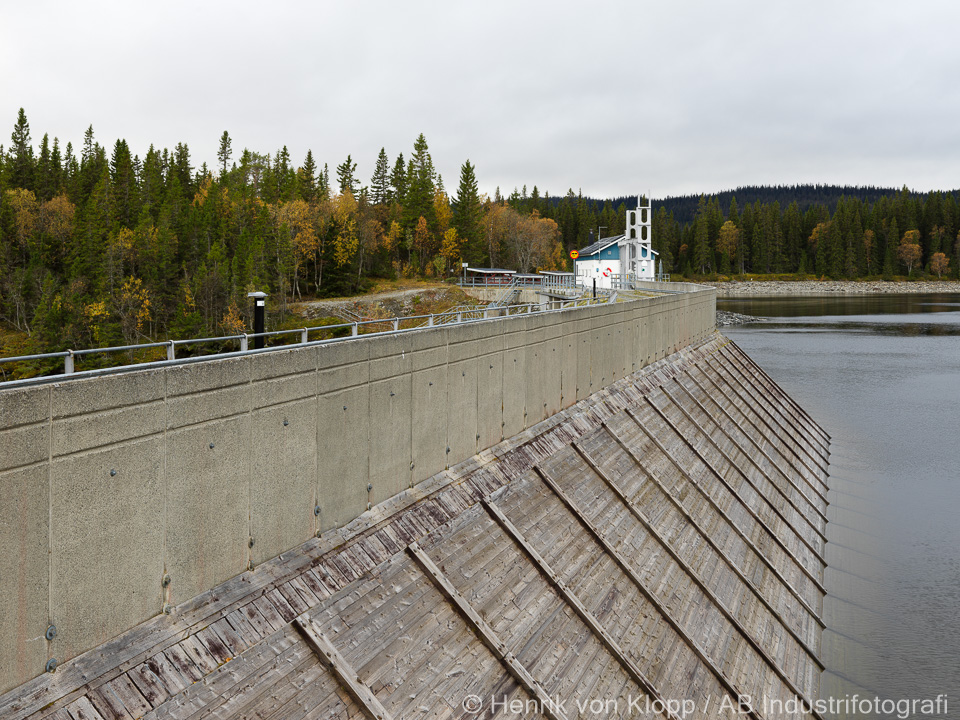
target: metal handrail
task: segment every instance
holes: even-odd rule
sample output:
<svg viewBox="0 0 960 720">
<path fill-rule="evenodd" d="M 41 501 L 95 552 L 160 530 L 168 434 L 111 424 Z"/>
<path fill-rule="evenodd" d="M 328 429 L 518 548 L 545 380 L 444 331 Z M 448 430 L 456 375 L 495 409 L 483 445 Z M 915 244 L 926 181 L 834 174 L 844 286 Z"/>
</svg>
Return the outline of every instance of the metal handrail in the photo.
<svg viewBox="0 0 960 720">
<path fill-rule="evenodd" d="M 516 277 L 514 277 L 511 282 L 490 305 L 492 307 L 498 307 L 506 305 L 518 295 L 521 287 Z"/>
<path fill-rule="evenodd" d="M 349 339 L 357 337 L 361 327 L 387 323 L 392 326 L 389 330 L 367 333 L 365 335 L 388 335 L 440 325 L 459 324 L 506 317 L 519 314 L 560 312 L 569 308 L 609 302 L 609 297 L 580 297 L 561 302 L 560 308 L 550 309 L 546 304 L 529 303 L 499 307 L 481 306 L 461 306 L 442 313 L 397 317 L 256 333 L 245 333 L 227 336 L 172 340 L 131 345 L 73 350 L 0 358 L 0 364 L 37 360 L 62 358 L 64 362 L 63 375 L 79 374 L 75 369 L 74 361 L 77 356 L 139 350 L 162 347 L 167 348 L 166 361 L 177 361 L 176 350 L 177 346 L 239 341 L 240 352 L 217 353 L 195 358 L 178 358 L 182 361 L 206 360 L 227 355 L 262 352 L 268 350 L 278 350 L 289 345 L 262 349 L 250 349 L 250 339 L 295 334 L 300 334 L 300 344 L 323 344 L 343 340 L 348 338 L 328 338 L 311 341 L 309 337 L 311 332 L 324 332 L 341 329 L 350 329 Z M 86 373 L 120 371 L 139 365 L 153 364 L 160 361 L 149 361 L 80 372 Z M 425 320 L 426 324 L 401 329 L 401 322 Z M 0 381 L 0 386 L 17 381 Z"/>
</svg>

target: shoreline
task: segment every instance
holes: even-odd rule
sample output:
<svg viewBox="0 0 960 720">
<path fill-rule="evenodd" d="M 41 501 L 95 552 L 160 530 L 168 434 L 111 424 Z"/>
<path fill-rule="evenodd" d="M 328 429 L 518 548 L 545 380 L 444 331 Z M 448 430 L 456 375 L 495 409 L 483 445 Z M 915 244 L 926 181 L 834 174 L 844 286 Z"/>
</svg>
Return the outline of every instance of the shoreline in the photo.
<svg viewBox="0 0 960 720">
<path fill-rule="evenodd" d="M 952 280 L 934 281 L 899 282 L 887 281 L 749 281 L 743 282 L 731 281 L 713 284 L 707 283 L 700 283 L 716 287 L 718 298 L 749 296 L 804 295 L 826 295 L 830 296 L 843 295 L 904 294 L 937 293 L 960 293 L 960 281 Z"/>
</svg>

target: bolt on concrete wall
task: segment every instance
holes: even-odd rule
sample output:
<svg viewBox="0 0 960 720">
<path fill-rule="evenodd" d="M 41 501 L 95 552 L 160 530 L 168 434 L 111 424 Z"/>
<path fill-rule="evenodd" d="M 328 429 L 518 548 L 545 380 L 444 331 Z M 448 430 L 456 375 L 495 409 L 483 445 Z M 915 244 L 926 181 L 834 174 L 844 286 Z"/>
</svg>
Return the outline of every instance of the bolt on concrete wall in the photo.
<svg viewBox="0 0 960 720">
<path fill-rule="evenodd" d="M 41 673 L 50 657 L 62 662 L 308 539 L 317 533 L 346 524 L 368 508 L 577 402 L 610 383 L 712 333 L 715 327 L 715 290 L 450 326 L 90 378 L 52 379 L 0 393 L 0 583 L 0 693 Z M 58 629 L 52 641 L 43 636 L 51 623 Z"/>
</svg>

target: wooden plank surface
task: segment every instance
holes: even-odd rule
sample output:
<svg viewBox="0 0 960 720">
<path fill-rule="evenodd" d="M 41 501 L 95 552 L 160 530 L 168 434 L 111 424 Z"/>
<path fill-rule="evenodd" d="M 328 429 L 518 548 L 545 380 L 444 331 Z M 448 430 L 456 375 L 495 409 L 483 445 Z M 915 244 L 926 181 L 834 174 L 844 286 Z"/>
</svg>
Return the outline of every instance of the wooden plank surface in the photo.
<svg viewBox="0 0 960 720">
<path fill-rule="evenodd" d="M 693 373 L 687 373 L 682 377 L 675 380 L 699 406 L 709 413 L 704 403 L 708 402 L 722 414 L 722 423 L 716 418 L 716 414 L 710 413 L 718 423 L 729 429 L 736 428 L 741 436 L 747 440 L 769 463 L 771 467 L 795 485 L 819 511 L 822 516 L 826 518 L 824 510 L 829 504 L 825 493 L 817 486 L 813 485 L 803 472 L 796 466 L 794 459 L 782 452 L 771 443 L 765 447 L 756 439 L 763 436 L 757 430 L 755 434 L 748 433 L 743 424 L 734 419 L 726 405 L 716 401 Z M 768 448 L 773 449 L 782 461 L 791 467 L 793 473 L 786 472 L 779 462 L 770 455 Z M 692 382 L 700 393 L 699 399 L 684 382 Z M 794 481 L 791 475 L 795 475 L 802 485 Z M 815 497 L 810 497 L 808 491 L 803 490 L 804 485 Z M 742 443 L 741 447 L 746 454 L 750 454 Z M 749 418 L 744 417 L 747 423 L 753 424 Z"/>
<path fill-rule="evenodd" d="M 307 615 L 302 615 L 295 620 L 294 625 L 325 665 L 331 669 L 343 686 L 365 711 L 372 720 L 392 720 L 392 717 L 386 710 L 371 690 L 360 682 L 356 672 L 346 661 L 337 649 Z"/>
<path fill-rule="evenodd" d="M 672 547 L 626 497 L 621 494 L 616 484 L 575 441 L 573 447 L 593 470 L 633 513 L 636 518 L 658 541 L 661 546 L 699 587 L 701 591 L 721 612 L 741 636 L 760 656 L 770 669 L 786 684 L 790 691 L 807 702 L 812 707 L 810 699 L 768 652 L 759 639 L 753 636 Z M 578 511 L 552 478 L 541 470 L 537 468 L 545 482 L 575 514 L 579 515 Z M 598 529 L 580 516 L 588 530 L 607 546 Z M 635 572 L 631 566 L 624 564 L 623 566 L 634 578 Z M 624 562 L 612 547 L 606 551 L 614 554 L 623 564 Z M 684 636 L 689 638 L 689 634 L 684 630 Z"/>
<path fill-rule="evenodd" d="M 813 584 L 824 596 L 827 592 L 819 577 L 802 562 L 779 534 L 733 489 L 724 475 L 716 468 L 675 424 L 647 397 L 645 399 L 648 405 L 655 413 L 692 451 L 699 460 L 731 495 L 737 501 L 739 505 L 765 532 L 768 537 L 781 549 L 792 562 L 793 566 Z"/>
<path fill-rule="evenodd" d="M 672 456 L 654 435 L 648 431 L 640 419 L 629 407 L 627 413 L 644 433 L 687 479 L 690 483 L 713 507 L 726 521 L 733 530 L 789 591 L 806 610 L 810 616 L 823 628 L 825 625 L 818 614 L 785 577 L 782 573 L 745 533 L 716 503 L 699 485 L 682 464 L 676 461 Z"/>
<path fill-rule="evenodd" d="M 527 690 L 539 704 L 538 708 L 551 720 L 566 720 L 565 716 L 542 686 L 506 647 L 494 631 L 444 575 L 429 556 L 415 543 L 407 547 L 408 552 L 441 592 L 458 610 L 466 620 L 481 641 L 502 663 L 515 680 Z"/>
</svg>

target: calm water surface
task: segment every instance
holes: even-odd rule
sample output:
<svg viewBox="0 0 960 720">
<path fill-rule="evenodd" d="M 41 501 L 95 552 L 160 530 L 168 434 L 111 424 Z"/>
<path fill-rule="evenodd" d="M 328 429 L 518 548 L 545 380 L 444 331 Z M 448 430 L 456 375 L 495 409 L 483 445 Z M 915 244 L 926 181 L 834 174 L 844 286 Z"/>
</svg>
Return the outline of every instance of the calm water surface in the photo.
<svg viewBox="0 0 960 720">
<path fill-rule="evenodd" d="M 947 714 L 910 714 L 912 718 L 960 718 L 960 295 L 900 295 L 847 298 L 755 298 L 718 300 L 718 308 L 770 319 L 724 330 L 797 400 L 832 435 L 826 585 L 822 655 L 827 668 L 821 682 L 822 698 L 873 697 L 922 700 L 948 694 Z M 832 718 L 876 718 L 899 715 L 835 713 Z"/>
</svg>

